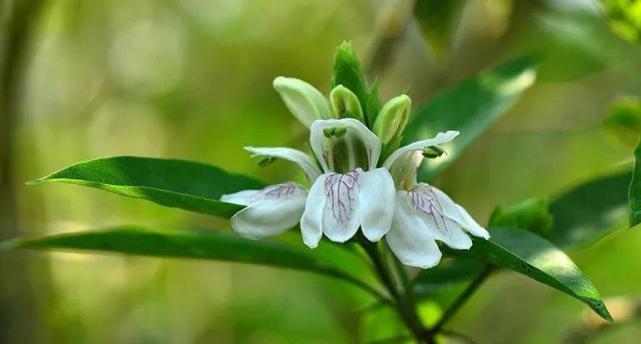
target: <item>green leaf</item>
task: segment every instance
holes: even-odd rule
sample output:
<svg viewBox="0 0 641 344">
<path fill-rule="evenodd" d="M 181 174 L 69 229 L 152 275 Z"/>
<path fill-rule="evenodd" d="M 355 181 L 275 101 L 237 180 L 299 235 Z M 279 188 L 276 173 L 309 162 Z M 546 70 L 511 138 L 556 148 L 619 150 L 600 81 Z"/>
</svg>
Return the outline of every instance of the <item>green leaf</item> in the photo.
<svg viewBox="0 0 641 344">
<path fill-rule="evenodd" d="M 172 207 L 229 218 L 244 206 L 218 201 L 221 195 L 245 189 L 256 189 L 264 187 L 261 183 L 250 178 L 238 175 L 230 174 L 216 167 L 194 162 L 179 160 L 122 156 L 94 160 L 78 163 L 28 184 L 38 184 L 52 182 L 75 184 L 88 186 L 126 196 L 143 199 L 165 206 Z"/>
<path fill-rule="evenodd" d="M 428 181 L 433 179 L 442 171 L 459 157 L 464 150 L 477 138 L 511 105 L 515 102 L 525 89 L 532 85 L 535 79 L 537 62 L 533 57 L 525 57 L 510 61 L 461 84 L 438 94 L 429 102 L 418 110 L 407 127 L 404 142 L 411 142 L 432 137 L 438 133 L 450 130 L 458 130 L 462 133 L 450 144 L 444 147 L 448 154 L 442 158 L 431 160 L 423 164 L 420 176 Z"/>
<path fill-rule="evenodd" d="M 629 188 L 628 196 L 630 207 L 630 226 L 633 227 L 641 223 L 641 155 L 641 140 L 634 152 L 635 161 L 632 175 L 632 179 Z"/>
<path fill-rule="evenodd" d="M 550 204 L 547 199 L 533 198 L 529 198 L 507 207 L 497 206 L 491 216 L 489 223 L 490 228 L 491 227 L 518 228 L 539 234 L 544 237 L 548 237 L 550 233 L 554 219 L 549 209 Z"/>
<path fill-rule="evenodd" d="M 610 26 L 613 32 L 629 42 L 636 43 L 641 43 L 641 2 L 632 0 L 601 0 L 605 11 L 605 13 L 609 20 Z"/>
<path fill-rule="evenodd" d="M 448 289 L 479 275 L 483 270 L 485 263 L 473 258 L 462 256 L 446 257 L 435 267 L 421 271 L 413 281 L 415 291 L 420 294 L 438 292 L 442 290 Z"/>
<path fill-rule="evenodd" d="M 189 258 L 256 264 L 319 273 L 348 281 L 373 294 L 379 296 L 375 290 L 363 282 L 333 266 L 316 255 L 310 250 L 303 250 L 281 243 L 270 241 L 259 241 L 246 239 L 234 234 L 209 231 L 177 230 L 153 231 L 131 226 L 126 226 L 103 230 L 61 234 L 34 239 L 16 239 L 0 243 L 0 250 L 5 250 L 22 248 L 27 249 L 58 250 L 113 252 L 127 254 L 160 257 Z"/>
<path fill-rule="evenodd" d="M 565 253 L 546 240 L 531 232 L 515 229 L 492 228 L 490 232 L 492 236 L 489 240 L 475 238 L 471 254 L 481 256 L 499 266 L 513 270 L 574 297 L 585 303 L 605 320 L 613 321 L 598 292 L 594 286 Z"/>
<path fill-rule="evenodd" d="M 366 112 L 372 107 L 368 105 L 369 92 L 366 83 L 366 79 L 362 71 L 361 65 L 349 42 L 344 42 L 337 48 L 334 61 L 334 71 L 332 83 L 332 89 L 339 85 L 342 85 L 350 90 L 356 95 L 365 114 L 366 120 L 372 115 Z"/>
<path fill-rule="evenodd" d="M 556 245 L 562 247 L 571 247 L 587 245 L 622 227 L 627 220 L 628 214 L 628 206 L 627 191 L 632 177 L 630 171 L 624 171 L 592 180 L 573 188 L 557 197 L 551 202 L 550 209 L 554 217 L 554 224 L 549 239 Z"/>
</svg>

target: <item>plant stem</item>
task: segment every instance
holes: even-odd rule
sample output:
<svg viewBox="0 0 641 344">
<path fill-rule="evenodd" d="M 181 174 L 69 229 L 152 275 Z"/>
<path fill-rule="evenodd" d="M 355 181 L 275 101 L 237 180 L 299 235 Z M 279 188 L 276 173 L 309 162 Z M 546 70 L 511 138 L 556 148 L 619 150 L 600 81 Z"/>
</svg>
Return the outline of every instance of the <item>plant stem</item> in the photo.
<svg viewBox="0 0 641 344">
<path fill-rule="evenodd" d="M 482 284 L 490 274 L 492 270 L 492 266 L 487 265 L 483 271 L 479 275 L 476 279 L 474 279 L 471 283 L 463 292 L 446 311 L 442 317 L 432 329 L 432 334 L 435 334 L 442 330 L 443 326 L 452 318 L 465 303 L 475 292 Z"/>
<path fill-rule="evenodd" d="M 416 312 L 416 305 L 413 297 L 407 298 L 408 293 L 404 293 L 398 290 L 395 281 L 393 281 L 391 272 L 388 268 L 381 256 L 376 245 L 365 240 L 361 240 L 361 244 L 364 249 L 372 261 L 376 272 L 379 278 L 388 291 L 392 298 L 396 303 L 396 308 L 401 318 L 417 342 L 422 343 L 433 343 L 433 338 L 425 333 L 430 333 L 421 323 Z M 410 290 L 409 294 L 413 293 Z"/>
</svg>

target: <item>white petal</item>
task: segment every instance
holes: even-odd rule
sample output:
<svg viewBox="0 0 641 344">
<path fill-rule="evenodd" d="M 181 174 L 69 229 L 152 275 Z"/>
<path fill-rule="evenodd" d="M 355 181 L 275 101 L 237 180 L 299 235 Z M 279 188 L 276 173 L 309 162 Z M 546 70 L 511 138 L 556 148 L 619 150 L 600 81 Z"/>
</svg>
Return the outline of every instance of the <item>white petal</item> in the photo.
<svg viewBox="0 0 641 344">
<path fill-rule="evenodd" d="M 246 237 L 254 239 L 259 239 L 279 234 L 293 227 L 300 221 L 304 208 L 307 191 L 294 183 L 286 183 L 269 186 L 256 192 L 247 199 L 249 202 L 246 207 L 232 216 L 231 221 L 232 228 L 240 234 Z"/>
<path fill-rule="evenodd" d="M 462 220 L 462 226 L 470 233 L 475 236 L 484 238 L 485 239 L 489 239 L 490 235 L 488 231 L 477 223 L 464 208 L 457 204 L 456 206 L 459 211 L 460 217 L 461 222 Z"/>
<path fill-rule="evenodd" d="M 394 183 L 388 170 L 384 168 L 379 168 L 365 173 L 360 182 L 360 205 L 361 225 L 363 233 L 367 239 L 373 242 L 380 240 L 389 230 L 394 213 L 395 189 Z"/>
<path fill-rule="evenodd" d="M 331 240 L 337 242 L 344 242 L 350 239 L 357 231 L 360 225 L 360 201 L 359 197 L 360 187 L 360 180 L 363 174 L 363 170 L 357 169 L 348 173 L 344 174 L 333 173 L 327 174 L 323 181 L 325 194 L 325 205 L 323 210 L 322 227 L 323 233 Z"/>
<path fill-rule="evenodd" d="M 428 231 L 423 222 L 414 214 L 414 210 L 407 198 L 407 193 L 403 191 L 399 191 L 396 196 L 394 217 L 391 228 L 385 237 L 390 248 L 403 264 L 427 269 L 437 265 L 442 255 L 434 239 Z"/>
<path fill-rule="evenodd" d="M 438 133 L 434 138 L 415 142 L 400 148 L 395 151 L 388 157 L 384 163 L 384 167 L 391 169 L 393 165 L 397 160 L 405 155 L 405 154 L 426 149 L 428 147 L 445 143 L 452 141 L 454 138 L 460 134 L 458 131 L 448 131 L 444 133 Z"/>
<path fill-rule="evenodd" d="M 293 162 L 300 166 L 310 181 L 313 181 L 321 175 L 321 172 L 314 159 L 306 153 L 295 149 L 283 147 L 251 147 L 249 146 L 244 148 L 256 156 L 269 156 L 279 158 Z"/>
<path fill-rule="evenodd" d="M 426 184 L 422 183 L 417 185 L 408 192 L 408 197 L 415 210 L 416 215 L 422 220 L 435 239 L 440 240 L 450 247 L 457 249 L 469 249 L 472 245 L 472 241 L 462 229 L 460 224 L 454 221 L 447 216 L 444 210 L 443 201 L 435 193 L 435 189 Z"/>
<path fill-rule="evenodd" d="M 317 178 L 313 184 L 308 194 L 303 215 L 300 224 L 302 237 L 305 244 L 311 248 L 317 247 L 322 235 L 322 223 L 323 211 L 326 199 L 324 181 L 328 174 L 324 174 Z"/>
<path fill-rule="evenodd" d="M 237 204 L 246 206 L 253 202 L 257 194 L 263 190 L 244 190 L 232 194 L 228 194 L 222 195 L 220 200 L 224 202 Z"/>
<path fill-rule="evenodd" d="M 314 120 L 324 118 L 329 118 L 331 112 L 328 101 L 324 95 L 311 85 L 299 79 L 282 77 L 277 77 L 273 82 L 273 86 L 280 95 L 288 108 L 293 115 L 307 127 L 311 125 Z"/>
<path fill-rule="evenodd" d="M 476 236 L 488 239 L 490 236 L 486 229 L 482 227 L 471 217 L 467 211 L 457 204 L 452 201 L 451 198 L 442 191 L 432 186 L 429 186 L 435 194 L 441 205 L 446 216 L 453 220 L 470 233 Z M 426 183 L 421 185 L 427 185 Z"/>
<path fill-rule="evenodd" d="M 310 144 L 324 171 L 327 172 L 331 171 L 328 161 L 333 142 L 329 139 L 325 137 L 323 130 L 328 128 L 337 127 L 347 128 L 346 138 L 352 136 L 362 143 L 366 151 L 367 156 L 368 166 L 358 166 L 370 170 L 376 168 L 381 151 L 381 143 L 377 136 L 367 128 L 364 124 L 357 120 L 352 118 L 345 118 L 334 120 L 318 120 L 313 123 L 310 128 Z"/>
</svg>

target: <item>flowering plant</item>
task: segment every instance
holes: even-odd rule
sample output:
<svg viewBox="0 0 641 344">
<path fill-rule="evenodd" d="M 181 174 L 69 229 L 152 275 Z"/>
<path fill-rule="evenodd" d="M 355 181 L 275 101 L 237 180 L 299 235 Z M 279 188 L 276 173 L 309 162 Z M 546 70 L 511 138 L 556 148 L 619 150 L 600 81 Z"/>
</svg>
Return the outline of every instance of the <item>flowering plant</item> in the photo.
<svg viewBox="0 0 641 344">
<path fill-rule="evenodd" d="M 1 248 L 20 248 L 90 250 L 146 255 L 221 260 L 268 265 L 312 272 L 340 279 L 366 292 L 375 306 L 393 309 L 405 325 L 398 337 L 431 344 L 444 337 L 463 336 L 448 327 L 448 321 L 490 275 L 507 270 L 518 272 L 585 303 L 603 319 L 613 320 L 595 287 L 561 249 L 591 242 L 603 235 L 603 226 L 589 229 L 565 215 L 563 205 L 583 196 L 585 209 L 604 209 L 627 204 L 602 203 L 595 195 L 593 181 L 577 187 L 552 200 L 529 198 L 512 206 L 496 208 L 485 228 L 463 207 L 434 185 L 434 178 L 458 157 L 535 79 L 537 61 L 528 57 L 511 61 L 441 94 L 411 117 L 411 99 L 402 94 L 381 104 L 376 85 L 370 86 L 350 45 L 346 42 L 337 48 L 331 91 L 328 97 L 305 81 L 277 76 L 273 84 L 291 113 L 309 129 L 309 152 L 283 147 L 244 147 L 265 166 L 279 159 L 298 164 L 306 178 L 306 184 L 290 181 L 269 185 L 244 176 L 228 173 L 217 167 L 189 161 L 121 156 L 78 163 L 30 183 L 58 182 L 85 185 L 126 196 L 148 200 L 161 205 L 227 218 L 236 234 L 211 231 L 177 230 L 153 231 L 130 226 L 3 242 Z M 438 318 L 425 318 L 418 309 L 424 300 L 435 299 L 438 291 L 451 285 L 464 285 L 463 290 Z M 639 177 L 633 176 L 630 195 L 633 225 L 639 222 Z M 338 252 L 348 252 L 364 264 L 365 270 L 352 270 L 333 259 Z M 293 229 L 300 230 L 301 239 L 289 240 Z M 581 226 L 581 235 L 567 235 Z M 556 227 L 555 220 L 561 220 L 565 227 Z"/>
</svg>

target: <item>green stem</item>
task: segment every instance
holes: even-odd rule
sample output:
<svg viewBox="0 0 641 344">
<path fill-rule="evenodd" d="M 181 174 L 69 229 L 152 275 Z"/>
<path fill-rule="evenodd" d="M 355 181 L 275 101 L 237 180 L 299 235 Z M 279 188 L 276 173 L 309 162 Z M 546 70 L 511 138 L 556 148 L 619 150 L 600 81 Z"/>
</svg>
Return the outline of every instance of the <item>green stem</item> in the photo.
<svg viewBox="0 0 641 344">
<path fill-rule="evenodd" d="M 407 294 L 398 290 L 396 283 L 393 281 L 391 272 L 388 268 L 381 256 L 376 245 L 362 239 L 361 244 L 373 263 L 375 270 L 379 278 L 388 291 L 392 298 L 395 302 L 397 311 L 417 342 L 422 343 L 433 343 L 431 336 L 426 335 L 426 330 L 420 321 L 416 312 L 416 306 L 414 302 L 407 302 L 414 299 L 405 297 Z"/>
<path fill-rule="evenodd" d="M 475 279 L 471 283 L 463 292 L 446 311 L 439 321 L 437 323 L 431 330 L 433 335 L 441 331 L 443 327 L 459 310 L 465 303 L 476 291 L 483 283 L 490 274 L 492 270 L 492 266 L 487 265 L 481 274 Z"/>
</svg>

